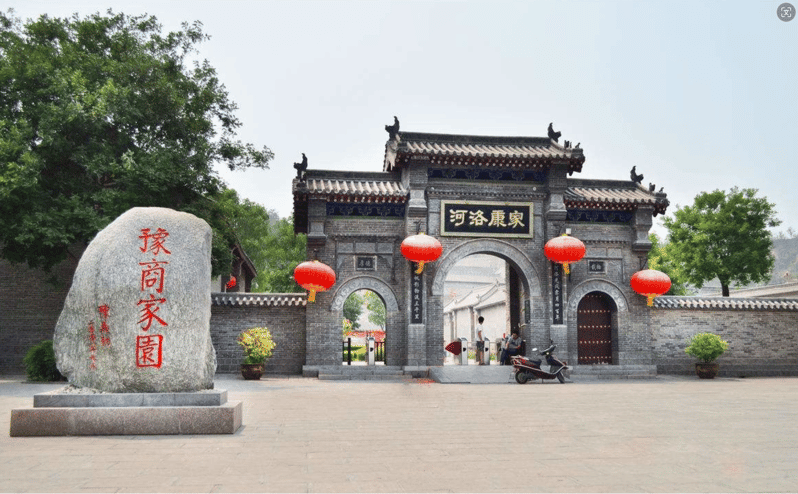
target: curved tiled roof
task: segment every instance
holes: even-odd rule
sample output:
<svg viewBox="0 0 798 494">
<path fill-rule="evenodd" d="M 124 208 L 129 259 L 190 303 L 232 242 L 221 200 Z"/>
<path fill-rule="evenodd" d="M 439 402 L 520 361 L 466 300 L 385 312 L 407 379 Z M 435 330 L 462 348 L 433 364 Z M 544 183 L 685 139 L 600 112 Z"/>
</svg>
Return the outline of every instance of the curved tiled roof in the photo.
<svg viewBox="0 0 798 494">
<path fill-rule="evenodd" d="M 662 309 L 711 309 L 715 310 L 719 309 L 734 310 L 777 310 L 798 311 L 798 299 L 762 299 L 719 297 L 660 296 L 655 298 L 653 306 Z"/>
<path fill-rule="evenodd" d="M 654 214 L 663 214 L 669 204 L 665 193 L 654 193 L 643 187 L 630 182 L 593 181 L 587 180 L 570 179 L 563 199 L 567 208 L 597 208 L 615 210 L 630 210 L 641 205 L 654 206 Z"/>
<path fill-rule="evenodd" d="M 346 197 L 361 200 L 371 200 L 395 202 L 406 200 L 408 193 L 399 181 L 389 181 L 329 178 L 308 178 L 305 184 L 307 194 L 322 194 L 341 198 Z"/>
<path fill-rule="evenodd" d="M 307 293 L 301 293 L 270 294 L 265 293 L 211 293 L 212 305 L 217 306 L 307 306 Z"/>
<path fill-rule="evenodd" d="M 458 135 L 405 132 L 399 132 L 394 141 L 390 141 L 386 146 L 386 155 L 385 170 L 392 170 L 405 164 L 413 157 L 426 157 L 432 164 L 455 165 L 469 165 L 507 167 L 525 167 L 550 164 L 551 160 L 565 160 L 569 165 L 569 172 L 580 171 L 585 159 L 582 149 L 565 148 L 549 138 L 535 137 L 511 137 Z"/>
</svg>

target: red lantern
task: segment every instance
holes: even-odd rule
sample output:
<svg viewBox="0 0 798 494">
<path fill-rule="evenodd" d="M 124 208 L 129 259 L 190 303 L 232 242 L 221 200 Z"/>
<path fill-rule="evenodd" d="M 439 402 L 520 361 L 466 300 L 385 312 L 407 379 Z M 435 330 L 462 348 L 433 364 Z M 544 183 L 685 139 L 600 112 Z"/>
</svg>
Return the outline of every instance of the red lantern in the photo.
<svg viewBox="0 0 798 494">
<path fill-rule="evenodd" d="M 667 293 L 671 286 L 671 281 L 667 274 L 657 270 L 648 269 L 637 272 L 633 275 L 630 283 L 633 290 L 639 294 L 647 297 L 647 305 L 652 307 L 654 297 Z"/>
<path fill-rule="evenodd" d="M 411 261 L 419 264 L 415 274 L 421 274 L 425 262 L 431 262 L 437 260 L 440 256 L 442 252 L 442 246 L 438 240 L 431 236 L 421 233 L 406 238 L 402 243 L 400 247 L 400 251 L 404 257 Z"/>
<path fill-rule="evenodd" d="M 569 274 L 569 263 L 577 262 L 582 259 L 586 251 L 586 247 L 579 239 L 563 234 L 562 236 L 556 237 L 550 240 L 545 244 L 544 249 L 545 256 L 551 261 L 563 264 L 565 274 Z"/>
<path fill-rule="evenodd" d="M 336 280 L 336 275 L 332 268 L 321 262 L 315 260 L 313 261 L 307 261 L 300 264 L 294 269 L 294 277 L 296 282 L 305 289 L 309 291 L 308 302 L 314 302 L 316 292 L 326 291 L 333 286 Z"/>
</svg>

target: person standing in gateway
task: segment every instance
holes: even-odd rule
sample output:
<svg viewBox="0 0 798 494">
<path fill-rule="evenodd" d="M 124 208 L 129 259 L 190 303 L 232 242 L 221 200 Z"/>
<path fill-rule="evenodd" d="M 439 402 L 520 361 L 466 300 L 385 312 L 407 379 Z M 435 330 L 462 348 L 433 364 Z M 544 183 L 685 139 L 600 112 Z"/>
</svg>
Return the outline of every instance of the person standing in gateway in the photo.
<svg viewBox="0 0 798 494">
<path fill-rule="evenodd" d="M 484 346 L 484 338 L 485 336 L 483 328 L 484 317 L 480 316 L 478 318 L 478 324 L 476 328 L 476 359 L 478 365 L 482 365 L 484 360 L 483 358 Z"/>
</svg>

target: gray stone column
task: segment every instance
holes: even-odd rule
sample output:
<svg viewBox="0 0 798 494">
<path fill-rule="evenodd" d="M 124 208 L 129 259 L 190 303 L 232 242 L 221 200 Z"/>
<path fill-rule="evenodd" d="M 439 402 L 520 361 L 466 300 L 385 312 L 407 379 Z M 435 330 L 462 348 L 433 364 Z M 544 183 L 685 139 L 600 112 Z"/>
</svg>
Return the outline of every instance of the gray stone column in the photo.
<svg viewBox="0 0 798 494">
<path fill-rule="evenodd" d="M 426 197 L 427 175 L 426 163 L 412 160 L 403 171 L 403 181 L 409 190 L 409 201 L 406 209 L 405 226 L 405 237 L 415 235 L 419 232 L 428 233 L 427 217 L 428 211 Z M 407 333 L 407 354 L 405 366 L 416 367 L 427 365 L 427 327 L 429 295 L 427 289 L 429 268 L 425 267 L 422 277 L 423 306 L 422 313 L 422 323 L 413 323 L 412 312 L 413 295 L 412 290 L 412 275 L 409 270 L 406 279 L 406 298 L 409 302 L 406 307 Z M 415 264 L 403 259 L 405 269 L 411 270 L 415 269 Z"/>
<path fill-rule="evenodd" d="M 554 162 L 550 168 L 547 186 L 548 196 L 544 204 L 544 229 L 542 243 L 545 244 L 548 240 L 564 233 L 567 212 L 564 202 L 564 198 L 567 185 L 567 162 Z M 549 328 L 549 337 L 558 347 L 558 351 L 562 354 L 570 354 L 567 336 L 567 314 L 563 312 L 563 324 L 553 325 L 552 296 L 552 275 L 551 262 L 544 259 L 546 268 L 544 277 L 545 285 L 542 289 L 544 299 L 546 303 L 546 316 Z M 568 301 L 568 283 L 567 276 L 563 274 L 562 293 L 562 301 Z"/>
</svg>

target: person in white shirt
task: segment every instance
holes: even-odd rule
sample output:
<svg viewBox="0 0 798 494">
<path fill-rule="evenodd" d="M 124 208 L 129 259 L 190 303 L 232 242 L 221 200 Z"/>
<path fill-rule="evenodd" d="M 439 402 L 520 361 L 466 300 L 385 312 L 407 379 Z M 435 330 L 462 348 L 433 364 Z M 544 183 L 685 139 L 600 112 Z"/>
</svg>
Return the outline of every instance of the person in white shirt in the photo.
<svg viewBox="0 0 798 494">
<path fill-rule="evenodd" d="M 478 324 L 476 328 L 476 358 L 478 366 L 483 364 L 484 348 L 484 340 L 485 336 L 483 327 L 484 317 L 480 316 L 478 318 Z"/>
</svg>

